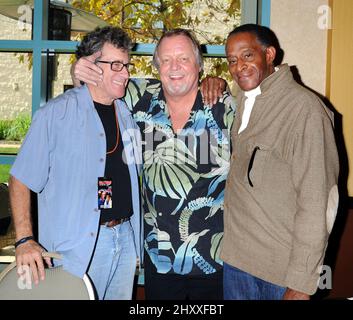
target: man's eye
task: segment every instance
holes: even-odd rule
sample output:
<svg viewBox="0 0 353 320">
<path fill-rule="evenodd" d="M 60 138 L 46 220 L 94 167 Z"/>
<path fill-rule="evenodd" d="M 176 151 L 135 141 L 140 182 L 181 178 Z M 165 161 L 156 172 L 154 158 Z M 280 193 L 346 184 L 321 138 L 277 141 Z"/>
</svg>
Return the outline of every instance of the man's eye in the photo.
<svg viewBox="0 0 353 320">
<path fill-rule="evenodd" d="M 235 60 L 228 60 L 228 64 L 231 65 L 233 65 L 237 63 L 237 61 Z"/>
<path fill-rule="evenodd" d="M 251 53 L 247 53 L 244 55 L 245 59 L 247 59 L 252 58 L 253 54 Z"/>
</svg>

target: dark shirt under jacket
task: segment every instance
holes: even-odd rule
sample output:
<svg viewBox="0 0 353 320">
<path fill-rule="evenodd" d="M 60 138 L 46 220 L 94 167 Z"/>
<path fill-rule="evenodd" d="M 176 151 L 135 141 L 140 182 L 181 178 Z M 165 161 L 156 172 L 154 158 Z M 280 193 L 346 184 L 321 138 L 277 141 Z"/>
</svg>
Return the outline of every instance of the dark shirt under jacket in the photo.
<svg viewBox="0 0 353 320">
<path fill-rule="evenodd" d="M 116 150 L 112 153 L 106 155 L 105 178 L 112 178 L 112 188 L 113 194 L 112 199 L 113 205 L 113 209 L 101 209 L 101 222 L 105 222 L 114 219 L 118 219 L 130 217 L 133 211 L 132 206 L 132 200 L 130 176 L 127 164 L 122 160 L 123 144 L 121 137 L 121 133 L 119 130 L 119 141 Z M 107 144 L 107 151 L 113 150 L 116 144 L 117 132 L 116 117 L 113 104 L 111 105 L 106 105 L 94 102 L 95 107 L 102 122 L 105 132 Z"/>
</svg>

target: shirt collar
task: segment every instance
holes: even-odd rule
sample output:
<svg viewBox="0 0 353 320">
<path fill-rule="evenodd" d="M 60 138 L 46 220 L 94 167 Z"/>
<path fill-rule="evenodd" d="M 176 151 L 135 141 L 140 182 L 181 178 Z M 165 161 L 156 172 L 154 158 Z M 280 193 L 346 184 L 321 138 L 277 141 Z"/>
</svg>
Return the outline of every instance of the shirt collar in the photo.
<svg viewBox="0 0 353 320">
<path fill-rule="evenodd" d="M 260 84 L 259 86 L 251 90 L 244 92 L 245 96 L 248 98 L 254 98 L 259 95 L 261 94 Z"/>
<path fill-rule="evenodd" d="M 260 85 L 259 86 L 251 90 L 244 92 L 245 96 L 248 98 L 257 98 L 255 97 L 261 94 L 261 90 Z M 276 73 L 279 69 L 280 68 L 276 66 L 275 69 L 275 71 Z"/>
</svg>

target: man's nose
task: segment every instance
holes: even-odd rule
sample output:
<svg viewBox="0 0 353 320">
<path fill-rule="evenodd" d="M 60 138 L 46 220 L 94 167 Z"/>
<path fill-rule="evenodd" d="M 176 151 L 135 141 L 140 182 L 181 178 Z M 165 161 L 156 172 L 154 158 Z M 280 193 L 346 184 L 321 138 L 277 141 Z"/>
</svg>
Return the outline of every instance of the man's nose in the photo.
<svg viewBox="0 0 353 320">
<path fill-rule="evenodd" d="M 129 77 L 130 72 L 129 71 L 127 66 L 123 66 L 122 71 L 121 69 L 120 73 L 127 77 Z"/>
<path fill-rule="evenodd" d="M 178 69 L 180 66 L 180 64 L 178 60 L 177 59 L 173 59 L 171 62 L 171 69 L 174 70 Z"/>
<path fill-rule="evenodd" d="M 246 69 L 247 67 L 246 61 L 245 63 L 242 59 L 239 59 L 237 65 L 237 71 L 240 72 Z"/>
</svg>

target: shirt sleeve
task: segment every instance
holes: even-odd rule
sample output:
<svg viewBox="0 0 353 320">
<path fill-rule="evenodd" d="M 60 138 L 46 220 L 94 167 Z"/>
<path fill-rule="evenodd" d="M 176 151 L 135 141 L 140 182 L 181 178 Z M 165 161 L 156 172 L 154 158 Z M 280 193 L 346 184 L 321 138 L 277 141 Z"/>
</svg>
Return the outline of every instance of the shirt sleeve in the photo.
<svg viewBox="0 0 353 320">
<path fill-rule="evenodd" d="M 14 163 L 10 171 L 10 174 L 20 181 L 33 191 L 38 193 L 43 189 L 48 179 L 49 171 L 49 140 L 47 116 L 44 108 L 40 108 L 35 114 L 30 127 L 24 140 Z"/>
<path fill-rule="evenodd" d="M 295 146 L 293 151 L 292 178 L 297 195 L 297 210 L 294 220 L 293 239 L 290 258 L 286 280 L 287 287 L 310 295 L 316 292 L 320 273 L 320 268 L 323 262 L 329 234 L 331 231 L 337 210 L 338 202 L 338 194 L 337 183 L 339 166 L 336 145 L 332 125 L 328 117 L 321 113 L 317 112 L 301 118 L 302 129 L 295 134 Z"/>
</svg>

